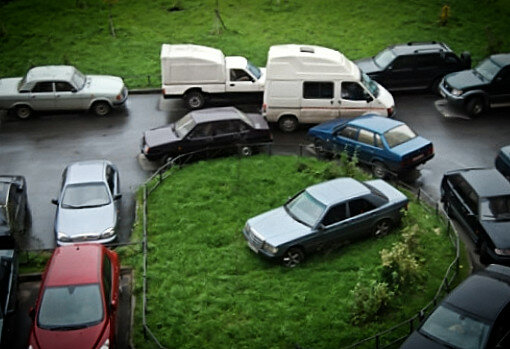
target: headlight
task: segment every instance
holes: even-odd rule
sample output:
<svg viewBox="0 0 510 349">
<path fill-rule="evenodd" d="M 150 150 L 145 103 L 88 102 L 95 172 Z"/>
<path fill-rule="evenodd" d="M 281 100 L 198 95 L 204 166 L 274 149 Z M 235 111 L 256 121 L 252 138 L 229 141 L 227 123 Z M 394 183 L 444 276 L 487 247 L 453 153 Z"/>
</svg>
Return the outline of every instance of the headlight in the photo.
<svg viewBox="0 0 510 349">
<path fill-rule="evenodd" d="M 244 231 L 248 234 L 250 234 L 251 230 L 251 228 L 249 224 L 247 223 L 246 222 L 244 229 Z"/>
<path fill-rule="evenodd" d="M 115 233 L 115 229 L 112 227 L 103 231 L 100 237 L 103 238 L 108 238 L 112 237 Z"/>
<path fill-rule="evenodd" d="M 276 254 L 278 252 L 278 248 L 275 247 L 271 245 L 266 242 L 263 246 L 263 250 L 264 250 L 272 254 Z"/>
<path fill-rule="evenodd" d="M 109 339 L 105 339 L 107 340 L 101 345 L 100 349 L 109 349 Z"/>
<path fill-rule="evenodd" d="M 143 150 L 144 154 L 148 154 L 150 149 L 150 147 L 146 144 L 143 148 Z"/>
<path fill-rule="evenodd" d="M 497 255 L 504 256 L 510 256 L 510 249 L 501 249 L 495 248 L 494 251 Z"/>
<path fill-rule="evenodd" d="M 462 90 L 452 89 L 451 94 L 452 92 L 452 95 L 456 96 L 460 96 L 463 92 Z"/>
<path fill-rule="evenodd" d="M 64 242 L 70 242 L 73 240 L 69 237 L 71 236 L 65 235 L 67 234 L 61 233 L 59 232 L 57 235 L 57 240 Z"/>
</svg>

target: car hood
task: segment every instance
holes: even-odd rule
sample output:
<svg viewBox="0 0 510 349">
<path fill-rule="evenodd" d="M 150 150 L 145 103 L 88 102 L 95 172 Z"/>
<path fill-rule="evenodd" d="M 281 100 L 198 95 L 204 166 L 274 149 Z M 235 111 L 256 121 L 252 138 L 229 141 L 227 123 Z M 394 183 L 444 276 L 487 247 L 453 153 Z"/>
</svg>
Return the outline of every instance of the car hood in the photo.
<svg viewBox="0 0 510 349">
<path fill-rule="evenodd" d="M 445 82 L 453 88 L 460 90 L 473 89 L 487 84 L 488 82 L 481 78 L 475 74 L 473 69 L 469 70 L 466 70 L 449 74 L 445 78 Z"/>
<path fill-rule="evenodd" d="M 0 94 L 4 95 L 7 94 L 17 94 L 18 92 L 18 85 L 22 78 L 6 78 L 4 79 L 0 79 Z"/>
<path fill-rule="evenodd" d="M 401 156 L 406 156 L 404 155 L 409 154 L 415 151 L 423 148 L 431 144 L 432 143 L 428 140 L 420 136 L 418 136 L 410 140 L 395 147 L 391 148 L 391 151 Z"/>
<path fill-rule="evenodd" d="M 70 348 L 77 349 L 87 349 L 99 347 L 102 343 L 97 343 L 100 338 L 101 338 L 106 327 L 106 320 L 97 325 L 82 329 L 75 330 L 59 331 L 46 330 L 36 327 L 32 330 L 39 348 L 66 349 Z"/>
<path fill-rule="evenodd" d="M 63 233 L 70 236 L 85 234 L 98 235 L 107 229 L 115 226 L 116 220 L 116 212 L 114 204 L 112 203 L 104 206 L 91 208 L 73 209 L 64 208 L 60 207 L 58 211 L 55 226 L 55 231 Z"/>
<path fill-rule="evenodd" d="M 333 133 L 336 128 L 341 125 L 345 124 L 348 120 L 349 119 L 333 119 L 335 120 L 328 121 L 320 124 L 309 129 L 308 134 L 310 135 L 314 135 L 318 133 L 325 133 L 329 134 Z"/>
<path fill-rule="evenodd" d="M 175 133 L 172 128 L 173 124 L 168 125 L 146 131 L 144 134 L 145 142 L 149 147 L 155 147 L 175 142 L 181 140 Z"/>
<path fill-rule="evenodd" d="M 119 77 L 104 75 L 87 75 L 87 87 L 90 93 L 97 94 L 111 94 L 115 95 L 120 93 L 124 86 L 123 80 Z"/>
<path fill-rule="evenodd" d="M 480 221 L 484 229 L 487 233 L 496 248 L 506 249 L 510 248 L 510 221 Z"/>
<path fill-rule="evenodd" d="M 417 331 L 415 331 L 410 335 L 400 348 L 401 349 L 440 349 L 449 348 L 446 346 L 444 346 L 439 343 L 434 341 L 423 335 Z"/>
<path fill-rule="evenodd" d="M 374 58 L 365 58 L 357 60 L 355 62 L 362 71 L 369 75 L 375 73 L 377 73 L 381 71 L 380 67 L 376 65 L 373 59 Z"/>
<path fill-rule="evenodd" d="M 251 229 L 260 237 L 265 241 L 274 246 L 278 246 L 292 241 L 311 233 L 311 228 L 303 224 L 298 222 L 288 215 L 282 206 L 252 218 L 247 221 Z"/>
</svg>

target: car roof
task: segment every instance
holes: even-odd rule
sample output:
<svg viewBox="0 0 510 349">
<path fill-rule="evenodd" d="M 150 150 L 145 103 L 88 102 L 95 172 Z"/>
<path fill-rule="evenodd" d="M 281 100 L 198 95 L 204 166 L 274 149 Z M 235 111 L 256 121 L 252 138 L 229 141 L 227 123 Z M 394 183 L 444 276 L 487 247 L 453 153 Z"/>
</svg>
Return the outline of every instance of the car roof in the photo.
<svg viewBox="0 0 510 349">
<path fill-rule="evenodd" d="M 88 183 L 91 182 L 100 182 L 105 180 L 104 174 L 106 165 L 111 163 L 106 160 L 92 160 L 86 161 L 76 162 L 67 166 L 66 171 L 66 184 Z"/>
<path fill-rule="evenodd" d="M 339 178 L 314 185 L 307 188 L 306 191 L 316 199 L 322 203 L 328 206 L 351 199 L 357 197 L 363 196 L 370 193 L 370 190 L 363 184 L 352 178 Z"/>
<path fill-rule="evenodd" d="M 471 169 L 452 171 L 454 173 L 459 173 L 470 185 L 477 194 L 481 197 L 492 197 L 497 196 L 510 195 L 510 184 L 502 174 L 494 168 L 488 169 Z"/>
<path fill-rule="evenodd" d="M 400 125 L 403 125 L 404 123 L 400 121 L 375 114 L 368 114 L 353 119 L 346 122 L 350 125 L 353 125 L 367 129 L 377 133 L 383 133 Z"/>
<path fill-rule="evenodd" d="M 500 54 L 491 55 L 490 57 L 492 61 L 493 61 L 500 66 L 503 67 L 510 65 L 510 53 L 502 53 Z"/>
<path fill-rule="evenodd" d="M 237 119 L 245 121 L 244 115 L 235 107 L 222 107 L 220 108 L 211 108 L 198 110 L 190 112 L 190 115 L 196 123 L 203 123 L 212 121 L 227 120 Z"/>
<path fill-rule="evenodd" d="M 65 246 L 57 247 L 54 252 L 46 271 L 46 276 L 44 282 L 47 287 L 96 283 L 100 283 L 100 275 L 101 257 L 103 253 L 104 246 L 97 244 L 77 244 Z"/>
<path fill-rule="evenodd" d="M 494 321 L 502 310 L 510 303 L 510 268 L 498 265 L 490 265 L 488 268 L 470 276 L 445 298 L 445 302 L 475 315 L 482 317 L 487 320 Z"/>
<path fill-rule="evenodd" d="M 70 80 L 76 69 L 72 66 L 60 65 L 50 65 L 46 66 L 35 67 L 29 70 L 26 75 L 25 80 L 26 83 L 33 81 L 50 80 L 63 80 Z"/>
<path fill-rule="evenodd" d="M 404 44 L 400 44 L 389 46 L 388 49 L 391 49 L 395 54 L 400 55 L 407 55 L 415 53 L 425 53 L 430 52 L 430 53 L 443 51 L 446 52 L 451 52 L 451 50 L 445 43 L 432 41 L 430 42 L 411 42 Z"/>
</svg>

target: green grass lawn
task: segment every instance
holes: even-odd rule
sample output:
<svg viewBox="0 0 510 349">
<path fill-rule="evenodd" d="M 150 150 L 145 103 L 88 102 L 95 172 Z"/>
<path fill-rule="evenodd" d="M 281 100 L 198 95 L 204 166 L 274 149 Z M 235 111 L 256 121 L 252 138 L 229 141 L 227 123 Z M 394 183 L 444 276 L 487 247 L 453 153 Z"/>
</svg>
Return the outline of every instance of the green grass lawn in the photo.
<svg viewBox="0 0 510 349">
<path fill-rule="evenodd" d="M 450 6 L 450 17 L 446 26 L 439 26 L 439 18 L 444 1 L 367 0 L 363 1 L 333 0 L 310 1 L 300 0 L 220 0 L 220 13 L 227 27 L 221 34 L 216 34 L 215 0 L 119 0 L 112 7 L 112 16 L 116 34 L 115 38 L 110 35 L 106 1 L 96 0 L 54 0 L 50 1 L 30 0 L 14 0 L 0 5 L 0 77 L 23 75 L 31 65 L 60 64 L 73 64 L 86 73 L 99 73 L 123 76 L 130 88 L 148 86 L 147 74 L 151 76 L 151 86 L 160 86 L 160 48 L 162 43 L 194 43 L 220 48 L 228 55 L 244 55 L 258 65 L 265 65 L 268 48 L 273 44 L 294 43 L 316 44 L 338 49 L 352 59 L 371 56 L 390 44 L 411 41 L 440 40 L 446 42 L 457 52 L 470 51 L 475 62 L 493 52 L 510 51 L 510 5 L 510 0 L 482 0 L 478 1 L 452 0 L 447 2 Z M 170 11 L 176 4 L 182 11 Z"/>
<path fill-rule="evenodd" d="M 361 275 L 375 275 L 381 263 L 380 251 L 401 239 L 401 228 L 381 239 L 368 240 L 345 247 L 310 256 L 304 264 L 292 269 L 261 259 L 248 248 L 241 231 L 247 219 L 284 203 L 289 196 L 312 184 L 346 174 L 346 167 L 309 158 L 259 155 L 248 159 L 231 158 L 197 163 L 173 172 L 149 197 L 148 210 L 149 257 L 148 262 L 148 325 L 163 345 L 170 348 L 291 348 L 296 344 L 308 348 L 329 348 L 347 345 L 391 326 L 413 315 L 433 297 L 454 254 L 443 225 L 431 211 L 414 202 L 410 203 L 407 221 L 420 226 L 420 263 L 424 282 L 403 289 L 402 294 L 392 300 L 388 309 L 372 322 L 356 326 L 351 324 L 350 304 L 352 297 L 351 292 Z M 137 249 L 121 250 L 122 263 L 135 265 L 137 305 L 135 316 L 134 340 L 136 348 L 152 348 L 155 344 L 144 340 L 141 317 L 142 256 Z M 133 239 L 138 240 L 141 234 L 139 217 Z M 356 176 L 366 178 L 358 169 L 350 169 Z M 461 269 L 467 271 L 465 257 Z"/>
</svg>

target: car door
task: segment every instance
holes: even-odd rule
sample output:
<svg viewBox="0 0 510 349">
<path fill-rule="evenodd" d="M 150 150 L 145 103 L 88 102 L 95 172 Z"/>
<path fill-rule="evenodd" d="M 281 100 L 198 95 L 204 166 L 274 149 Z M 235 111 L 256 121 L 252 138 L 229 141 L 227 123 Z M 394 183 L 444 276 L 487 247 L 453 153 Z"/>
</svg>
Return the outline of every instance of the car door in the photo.
<svg viewBox="0 0 510 349">
<path fill-rule="evenodd" d="M 326 249 L 332 247 L 336 247 L 341 245 L 348 244 L 353 240 L 353 230 L 351 226 L 353 222 L 348 220 L 347 209 L 346 203 L 340 203 L 330 207 L 324 215 L 319 224 L 315 235 L 310 242 L 310 248 L 317 250 Z"/>
<path fill-rule="evenodd" d="M 436 77 L 441 74 L 441 58 L 439 52 L 431 52 L 433 53 L 420 54 L 416 55 L 416 63 L 414 73 L 414 80 L 413 87 L 418 88 L 427 88 L 432 85 L 433 82 Z"/>
<path fill-rule="evenodd" d="M 376 145 L 375 140 L 375 136 L 374 132 L 361 128 L 360 128 L 355 148 L 355 151 L 360 162 L 367 163 L 371 163 L 374 157 L 378 157 L 379 153 L 379 149 Z"/>
<path fill-rule="evenodd" d="M 345 151 L 349 155 L 353 155 L 357 145 L 357 139 L 359 130 L 357 127 L 349 125 L 345 125 L 333 135 L 334 151 L 338 153 Z"/>
<path fill-rule="evenodd" d="M 116 315 L 116 307 L 112 305 L 117 302 L 114 301 L 114 294 L 115 286 L 113 280 L 114 271 L 111 260 L 106 253 L 103 254 L 102 275 L 103 291 L 105 300 L 106 308 L 106 313 L 111 327 L 111 331 L 115 331 Z M 111 344 L 114 345 L 114 343 Z"/>
<path fill-rule="evenodd" d="M 192 129 L 178 145 L 178 150 L 179 154 L 183 154 L 198 151 L 205 150 L 206 148 L 210 148 L 214 146 L 214 141 L 213 134 L 214 136 L 215 127 L 214 122 L 207 122 L 198 124 Z"/>
<path fill-rule="evenodd" d="M 490 94 L 491 106 L 495 107 L 510 106 L 510 65 L 500 71 L 493 80 L 490 85 Z"/>
<path fill-rule="evenodd" d="M 229 92 L 256 92 L 261 90 L 259 84 L 256 84 L 256 79 L 246 71 L 242 69 L 230 69 L 229 74 L 230 81 L 227 82 L 226 91 Z"/>
<path fill-rule="evenodd" d="M 55 81 L 55 108 L 61 110 L 78 110 L 87 109 L 88 105 L 87 104 L 88 98 L 85 98 L 85 96 L 78 94 L 76 89 L 67 81 Z"/>
<path fill-rule="evenodd" d="M 348 217 L 350 217 L 346 220 L 350 223 L 350 227 L 351 231 L 350 233 L 353 240 L 361 239 L 371 235 L 376 223 L 380 217 L 373 213 L 376 207 L 376 206 L 365 198 L 361 197 L 362 198 L 354 198 L 348 201 Z"/>
<path fill-rule="evenodd" d="M 106 165 L 105 174 L 109 190 L 110 190 L 116 214 L 116 229 L 119 223 L 120 215 L 120 204 L 121 200 L 114 198 L 120 193 L 119 188 L 119 182 L 118 173 L 114 167 L 110 165 Z"/>
<path fill-rule="evenodd" d="M 319 123 L 339 117 L 339 106 L 334 104 L 335 85 L 333 81 L 323 81 L 319 82 L 313 81 L 303 81 L 303 89 L 301 103 L 300 121 L 304 123 Z"/>
<path fill-rule="evenodd" d="M 23 218 L 24 220 L 21 204 L 21 197 L 19 191 L 18 193 L 18 188 L 15 184 L 11 184 L 9 190 L 7 201 L 8 208 L 8 212 L 10 225 L 12 230 L 18 232 L 23 229 Z"/>
<path fill-rule="evenodd" d="M 338 101 L 340 117 L 349 118 L 358 116 L 364 114 L 372 109 L 374 99 L 370 93 L 365 89 L 363 85 L 355 81 L 342 81 L 340 85 L 340 96 Z"/>
<path fill-rule="evenodd" d="M 414 85 L 414 81 L 415 57 L 412 55 L 402 55 L 397 57 L 386 69 L 387 73 L 386 74 L 387 87 L 391 89 L 407 88 Z"/>
<path fill-rule="evenodd" d="M 50 81 L 45 81 L 36 83 L 30 92 L 30 104 L 34 110 L 53 110 L 55 107 L 55 100 L 54 83 Z"/>
</svg>

